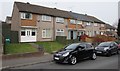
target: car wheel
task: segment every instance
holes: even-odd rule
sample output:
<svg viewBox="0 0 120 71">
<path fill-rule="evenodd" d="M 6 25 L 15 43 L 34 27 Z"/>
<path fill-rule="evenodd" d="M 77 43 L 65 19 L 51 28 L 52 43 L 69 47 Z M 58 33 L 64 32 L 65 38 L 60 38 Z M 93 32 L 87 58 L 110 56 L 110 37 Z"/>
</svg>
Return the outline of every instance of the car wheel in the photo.
<svg viewBox="0 0 120 71">
<path fill-rule="evenodd" d="M 111 56 L 111 52 L 108 52 L 107 55 L 109 58 Z"/>
<path fill-rule="evenodd" d="M 96 53 L 93 53 L 91 59 L 94 60 L 97 58 Z"/>
<path fill-rule="evenodd" d="M 119 50 L 117 50 L 117 54 L 119 54 Z"/>
<path fill-rule="evenodd" d="M 70 60 L 70 64 L 75 65 L 77 62 L 77 60 L 75 56 L 72 56 Z"/>
</svg>

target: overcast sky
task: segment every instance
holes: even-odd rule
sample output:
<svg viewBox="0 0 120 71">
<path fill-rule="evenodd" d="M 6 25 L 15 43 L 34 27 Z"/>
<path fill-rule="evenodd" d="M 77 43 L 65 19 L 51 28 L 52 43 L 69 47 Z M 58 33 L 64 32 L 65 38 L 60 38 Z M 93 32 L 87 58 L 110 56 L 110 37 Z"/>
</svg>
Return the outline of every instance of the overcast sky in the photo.
<svg viewBox="0 0 120 71">
<path fill-rule="evenodd" d="M 116 23 L 118 19 L 118 1 L 120 0 L 79 0 L 81 1 L 77 0 L 8 0 L 4 1 L 6 0 L 1 0 L 0 3 L 0 20 L 5 21 L 6 16 L 11 16 L 12 14 L 12 12 L 14 1 L 25 2 L 25 3 L 28 2 L 32 4 L 34 4 L 48 7 L 55 8 L 59 9 L 64 10 L 70 11 L 82 14 L 86 14 L 97 17 L 99 19 L 105 22 L 105 23 L 112 24 Z"/>
</svg>

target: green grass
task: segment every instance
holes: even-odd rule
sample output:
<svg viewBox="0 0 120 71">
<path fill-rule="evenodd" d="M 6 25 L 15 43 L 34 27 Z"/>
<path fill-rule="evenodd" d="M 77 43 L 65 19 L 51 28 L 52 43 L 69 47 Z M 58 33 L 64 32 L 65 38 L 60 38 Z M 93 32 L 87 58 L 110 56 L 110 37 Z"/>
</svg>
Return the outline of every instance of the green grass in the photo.
<svg viewBox="0 0 120 71">
<path fill-rule="evenodd" d="M 5 49 L 5 54 L 16 54 L 30 52 L 37 52 L 38 51 L 37 48 L 32 47 L 30 44 L 24 43 L 17 43 L 13 44 L 6 44 Z"/>
<path fill-rule="evenodd" d="M 64 47 L 66 45 L 62 44 L 59 43 L 55 41 L 51 42 L 53 41 L 49 42 L 37 42 L 36 44 L 42 45 L 44 47 L 45 51 L 46 52 L 51 53 L 53 51 L 57 51 Z"/>
</svg>

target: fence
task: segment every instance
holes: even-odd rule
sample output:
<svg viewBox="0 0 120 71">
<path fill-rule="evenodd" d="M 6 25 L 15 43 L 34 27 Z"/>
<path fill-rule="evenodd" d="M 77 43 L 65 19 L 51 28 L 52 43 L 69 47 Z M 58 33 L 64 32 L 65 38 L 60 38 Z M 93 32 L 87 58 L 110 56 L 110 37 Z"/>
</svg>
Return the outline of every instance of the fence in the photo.
<svg viewBox="0 0 120 71">
<path fill-rule="evenodd" d="M 3 41 L 4 42 L 9 43 L 18 43 L 18 32 L 16 31 L 11 31 L 11 25 L 9 24 L 2 24 L 2 37 L 4 38 Z M 6 41 L 7 39 L 7 42 Z"/>
</svg>

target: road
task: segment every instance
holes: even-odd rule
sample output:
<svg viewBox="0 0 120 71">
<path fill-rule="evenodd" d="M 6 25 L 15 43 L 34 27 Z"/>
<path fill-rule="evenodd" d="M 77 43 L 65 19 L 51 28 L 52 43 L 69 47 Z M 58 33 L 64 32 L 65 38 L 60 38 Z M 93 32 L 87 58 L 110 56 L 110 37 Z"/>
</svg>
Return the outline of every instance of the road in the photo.
<svg viewBox="0 0 120 71">
<path fill-rule="evenodd" d="M 58 64 L 54 62 L 50 62 L 37 64 L 33 65 L 24 66 L 13 68 L 16 69 L 118 69 L 118 55 L 114 55 L 110 57 L 101 56 L 97 56 L 97 59 L 95 60 L 87 60 L 89 59 L 81 61 L 75 65 L 63 64 Z"/>
</svg>

